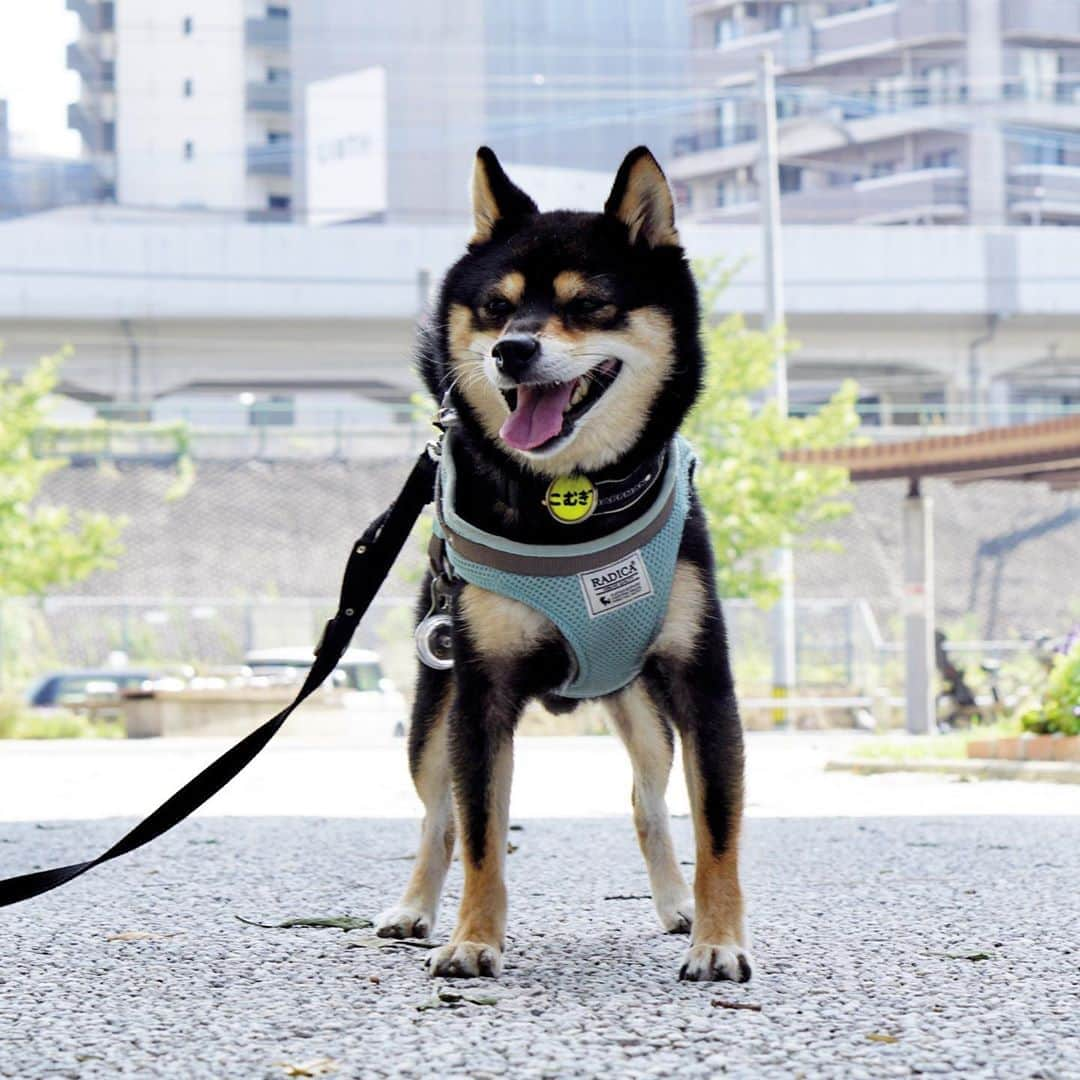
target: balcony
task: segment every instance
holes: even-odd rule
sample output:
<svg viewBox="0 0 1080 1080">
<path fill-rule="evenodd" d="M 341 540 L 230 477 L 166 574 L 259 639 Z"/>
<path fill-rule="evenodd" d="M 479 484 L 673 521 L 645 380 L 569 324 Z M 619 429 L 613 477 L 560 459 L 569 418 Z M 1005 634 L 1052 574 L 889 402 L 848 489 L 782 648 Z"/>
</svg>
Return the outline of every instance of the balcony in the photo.
<svg viewBox="0 0 1080 1080">
<path fill-rule="evenodd" d="M 113 0 L 100 0 L 96 2 L 92 0 L 66 0 L 66 9 L 77 13 L 83 26 L 92 33 L 111 31 L 115 30 L 115 6 Z"/>
<path fill-rule="evenodd" d="M 77 72 L 86 86 L 95 91 L 113 91 L 115 87 L 115 65 L 113 61 L 102 59 L 87 49 L 78 40 L 67 45 L 67 67 Z"/>
<path fill-rule="evenodd" d="M 857 182 L 849 187 L 817 188 L 781 195 L 781 219 L 787 224 L 896 224 L 908 222 L 944 223 L 964 220 L 967 212 L 967 184 L 965 170 L 957 168 L 939 168 L 911 171 Z M 756 201 L 716 209 L 700 216 L 697 220 L 717 223 L 749 223 L 758 220 L 759 207 Z"/>
<path fill-rule="evenodd" d="M 900 46 L 938 39 L 962 39 L 965 33 L 964 0 L 895 0 L 891 3 L 869 5 L 801 25 L 765 30 L 757 20 L 741 23 L 744 34 L 724 42 L 714 50 L 700 50 L 695 54 L 698 76 L 726 80 L 744 79 L 755 71 L 761 51 L 770 48 L 780 70 L 793 70 L 889 51 Z M 1022 7 L 1026 0 L 1011 0 Z"/>
<path fill-rule="evenodd" d="M 811 66 L 813 53 L 813 32 L 809 24 L 765 31 L 734 38 L 724 43 L 714 51 L 700 50 L 696 53 L 696 69 L 699 77 L 721 80 L 750 74 L 756 71 L 761 53 L 767 49 L 772 52 L 776 63 L 781 69 L 789 70 Z"/>
<path fill-rule="evenodd" d="M 1080 7 L 1072 0 L 1004 0 L 1002 10 L 1002 32 L 1005 37 L 1032 40 L 1051 40 L 1057 42 L 1062 38 L 1080 38 Z"/>
<path fill-rule="evenodd" d="M 248 175 L 275 176 L 289 177 L 291 173 L 292 149 L 290 140 L 283 140 L 278 142 L 248 146 L 246 153 L 246 168 Z"/>
<path fill-rule="evenodd" d="M 737 125 L 729 127 L 718 127 L 675 137 L 672 154 L 677 157 L 713 150 L 748 142 L 753 142 L 757 137 L 757 128 L 753 125 Z"/>
<path fill-rule="evenodd" d="M 250 47 L 257 47 L 281 49 L 287 49 L 290 41 L 290 19 L 283 15 L 268 15 L 247 18 L 245 24 L 245 42 Z"/>
<path fill-rule="evenodd" d="M 272 80 L 255 81 L 247 83 L 246 100 L 248 110 L 279 113 L 291 111 L 291 80 L 284 77 Z"/>
<path fill-rule="evenodd" d="M 817 20 L 814 24 L 814 60 L 821 60 L 824 54 L 841 54 L 849 56 L 880 50 L 884 47 L 949 37 L 962 38 L 965 31 L 963 0 L 897 0 L 896 3 L 870 6 L 852 12 Z"/>
<path fill-rule="evenodd" d="M 68 105 L 68 127 L 79 132 L 88 150 L 94 153 L 115 153 L 115 127 L 113 122 L 104 119 L 79 102 L 75 102 Z"/>
<path fill-rule="evenodd" d="M 1039 224 L 1050 221 L 1076 223 L 1080 216 L 1080 167 L 1050 164 L 1021 164 L 1009 170 L 1009 212 L 1024 223 Z"/>
<path fill-rule="evenodd" d="M 817 20 L 814 24 L 814 53 L 846 53 L 863 50 L 894 38 L 897 5 L 893 3 L 866 7 Z"/>
</svg>

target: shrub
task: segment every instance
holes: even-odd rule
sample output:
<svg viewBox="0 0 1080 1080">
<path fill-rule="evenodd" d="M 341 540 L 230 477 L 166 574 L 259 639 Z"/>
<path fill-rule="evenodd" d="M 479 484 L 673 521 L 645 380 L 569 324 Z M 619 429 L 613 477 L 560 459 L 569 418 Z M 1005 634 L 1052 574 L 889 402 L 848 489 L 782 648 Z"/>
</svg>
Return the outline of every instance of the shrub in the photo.
<svg viewBox="0 0 1080 1080">
<path fill-rule="evenodd" d="M 25 709 L 16 699 L 0 697 L 0 739 L 42 739 L 107 738 L 123 737 L 125 733 L 123 721 L 115 718 L 93 718 L 64 709 L 41 710 Z"/>
<path fill-rule="evenodd" d="M 1067 735 L 1080 735 L 1080 641 L 1074 643 L 1068 652 L 1056 657 L 1046 687 L 1041 705 L 1026 712 L 1021 719 L 1025 730 L 1040 733 L 1059 733 Z"/>
</svg>

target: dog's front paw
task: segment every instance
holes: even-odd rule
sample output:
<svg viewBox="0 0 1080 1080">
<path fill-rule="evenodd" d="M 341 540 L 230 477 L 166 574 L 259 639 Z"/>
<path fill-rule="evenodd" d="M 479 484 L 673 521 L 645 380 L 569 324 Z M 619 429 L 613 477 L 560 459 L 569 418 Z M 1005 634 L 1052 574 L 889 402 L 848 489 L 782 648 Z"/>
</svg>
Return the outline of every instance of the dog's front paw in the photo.
<svg viewBox="0 0 1080 1080">
<path fill-rule="evenodd" d="M 707 944 L 697 944 L 689 949 L 679 973 L 679 978 L 688 981 L 713 981 L 728 980 L 736 982 L 747 982 L 751 977 L 752 971 L 750 955 L 747 950 L 736 944 L 715 945 Z"/>
<path fill-rule="evenodd" d="M 501 951 L 493 945 L 478 942 L 462 941 L 435 948 L 430 954 L 427 962 L 430 974 L 436 976 L 467 978 L 478 977 L 497 977 L 502 969 L 502 958 Z"/>
<path fill-rule="evenodd" d="M 662 901 L 658 900 L 656 904 L 657 913 L 661 924 L 665 932 L 673 934 L 689 934 L 693 925 L 694 905 L 693 897 L 687 894 L 681 898 Z"/>
<path fill-rule="evenodd" d="M 429 938 L 434 925 L 434 916 L 430 914 L 405 905 L 401 905 L 387 909 L 378 915 L 375 920 L 376 932 L 378 937 L 399 939 L 412 938 Z"/>
</svg>

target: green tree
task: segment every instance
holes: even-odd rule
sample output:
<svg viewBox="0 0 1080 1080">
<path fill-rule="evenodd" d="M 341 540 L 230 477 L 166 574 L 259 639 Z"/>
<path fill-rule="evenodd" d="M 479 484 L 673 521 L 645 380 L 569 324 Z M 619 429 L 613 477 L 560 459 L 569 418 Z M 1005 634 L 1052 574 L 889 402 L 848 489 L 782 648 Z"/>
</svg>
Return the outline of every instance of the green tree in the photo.
<svg viewBox="0 0 1080 1080">
<path fill-rule="evenodd" d="M 118 539 L 123 523 L 98 512 L 73 515 L 67 508 L 35 504 L 46 475 L 65 464 L 61 459 L 46 460 L 36 457 L 33 450 L 34 433 L 45 423 L 43 401 L 56 385 L 60 358 L 45 358 L 21 379 L 14 379 L 0 370 L 0 598 L 39 594 L 54 586 L 65 586 L 81 580 L 97 569 L 110 566 L 121 550 Z"/>
<path fill-rule="evenodd" d="M 771 553 L 785 544 L 806 545 L 814 528 L 850 513 L 851 505 L 843 496 L 851 489 L 846 469 L 803 468 L 780 459 L 785 449 L 835 446 L 849 441 L 858 424 L 855 383 L 848 381 L 816 414 L 800 418 L 784 416 L 767 397 L 774 380 L 774 357 L 792 347 L 782 334 L 748 330 L 740 316 L 734 315 L 717 322 L 707 321 L 702 333 L 707 361 L 704 392 L 684 427 L 700 460 L 695 480 L 707 518 L 716 558 L 720 596 L 751 598 L 765 606 L 777 600 L 780 583 L 770 571 Z M 704 312 L 713 312 L 729 276 L 715 266 L 698 266 Z"/>
</svg>

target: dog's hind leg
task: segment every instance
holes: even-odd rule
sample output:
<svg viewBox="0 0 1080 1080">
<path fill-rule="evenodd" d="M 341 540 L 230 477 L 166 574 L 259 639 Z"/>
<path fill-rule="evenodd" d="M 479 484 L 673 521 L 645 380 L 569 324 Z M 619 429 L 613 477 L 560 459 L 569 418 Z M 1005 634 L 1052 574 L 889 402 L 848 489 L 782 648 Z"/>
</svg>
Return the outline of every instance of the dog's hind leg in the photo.
<svg viewBox="0 0 1080 1080">
<path fill-rule="evenodd" d="M 648 872 L 654 904 L 662 927 L 669 933 L 689 933 L 693 918 L 693 898 L 675 857 L 665 796 L 673 760 L 673 732 L 669 723 L 659 712 L 639 679 L 621 693 L 606 701 L 613 727 L 627 748 L 633 769 L 632 803 L 635 827 Z"/>
<path fill-rule="evenodd" d="M 381 913 L 376 920 L 376 932 L 381 937 L 404 938 L 426 938 L 431 934 L 436 921 L 440 896 L 453 853 L 455 838 L 447 733 L 447 719 L 453 690 L 451 673 L 422 667 L 418 678 L 416 698 L 409 735 L 409 765 L 414 784 L 425 808 L 419 848 L 410 879 L 399 904 Z"/>
<path fill-rule="evenodd" d="M 696 851 L 692 939 L 679 977 L 697 981 L 724 979 L 744 982 L 751 974 L 738 872 L 738 848 L 743 805 L 744 750 L 725 633 L 700 510 L 695 508 L 688 522 L 684 548 L 697 556 L 692 559 L 679 558 L 667 618 L 641 677 L 661 712 L 672 720 L 680 735 L 694 827 Z"/>
<path fill-rule="evenodd" d="M 691 661 L 670 668 L 668 686 L 673 701 L 673 717 L 679 729 L 695 833 L 696 858 L 694 892 L 695 913 L 691 944 L 679 977 L 694 981 L 727 979 L 739 982 L 749 980 L 751 973 L 738 868 L 738 853 L 743 804 L 744 743 L 719 606 L 710 589 L 698 645 Z"/>
</svg>

